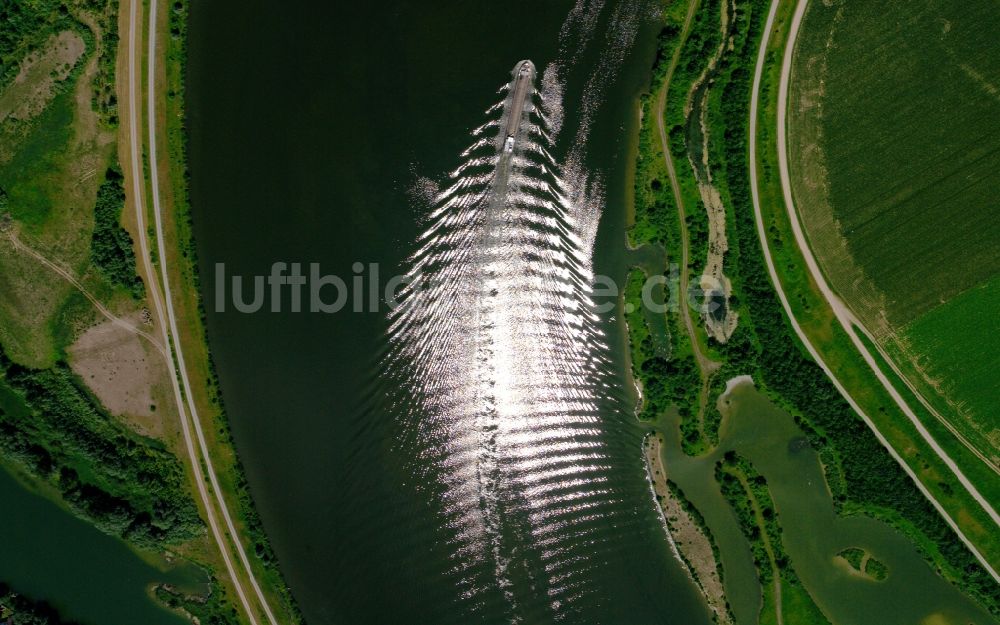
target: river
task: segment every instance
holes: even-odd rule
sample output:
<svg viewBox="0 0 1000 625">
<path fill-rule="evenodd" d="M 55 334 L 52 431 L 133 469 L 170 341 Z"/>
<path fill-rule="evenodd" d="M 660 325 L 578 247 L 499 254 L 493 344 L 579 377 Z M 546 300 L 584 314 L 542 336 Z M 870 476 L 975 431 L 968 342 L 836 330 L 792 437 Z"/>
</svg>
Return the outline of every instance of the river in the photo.
<svg viewBox="0 0 1000 625">
<path fill-rule="evenodd" d="M 208 331 L 233 432 L 257 504 L 296 600 L 311 623 L 457 622 L 547 622 L 708 623 L 707 609 L 664 542 L 642 463 L 641 430 L 629 412 L 622 332 L 614 311 L 586 314 L 586 305 L 608 301 L 590 293 L 586 283 L 594 273 L 624 278 L 625 176 L 637 124 L 636 100 L 647 80 L 657 28 L 652 3 L 493 2 L 433 3 L 313 3 L 290 8 L 261 2 L 217 1 L 191 7 L 189 78 L 191 192 L 205 302 L 217 301 L 216 263 L 225 263 L 226 276 L 268 275 L 273 262 L 319 264 L 322 273 L 360 281 L 366 294 L 374 263 L 383 279 L 430 265 L 444 277 L 465 277 L 431 293 L 430 314 L 403 323 L 381 304 L 332 313 L 278 312 L 208 311 Z M 529 58 L 538 70 L 531 110 L 514 151 L 512 182 L 522 193 L 491 182 L 500 144 L 495 143 L 513 66 Z M 463 218 L 438 224 L 439 208 Z M 558 274 L 566 277 L 557 289 L 544 279 Z"/>
</svg>

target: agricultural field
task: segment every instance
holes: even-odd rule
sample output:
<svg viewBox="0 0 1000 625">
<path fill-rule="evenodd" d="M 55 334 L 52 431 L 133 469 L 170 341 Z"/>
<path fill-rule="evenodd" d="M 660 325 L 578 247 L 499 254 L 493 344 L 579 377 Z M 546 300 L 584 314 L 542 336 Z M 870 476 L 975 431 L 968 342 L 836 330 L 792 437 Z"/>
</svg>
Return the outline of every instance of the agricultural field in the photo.
<svg viewBox="0 0 1000 625">
<path fill-rule="evenodd" d="M 1000 382 L 995 375 L 1000 365 L 1000 352 L 994 349 L 983 349 L 992 343 L 1000 333 L 1000 275 L 969 290 L 927 313 L 904 328 L 903 332 L 909 352 L 916 355 L 916 368 L 938 382 L 941 395 L 955 400 L 954 409 L 975 432 L 987 440 L 993 451 L 994 465 L 1000 462 L 995 450 L 1000 449 L 1000 424 L 997 419 L 997 399 L 1000 395 Z"/>
<path fill-rule="evenodd" d="M 830 283 L 933 411 L 995 467 L 1000 463 L 1000 432 L 996 431 L 1000 394 L 990 373 L 997 364 L 997 288 L 1000 283 L 1000 207 L 993 192 L 1000 186 L 1000 61 L 993 44 L 1000 22 L 995 3 L 979 0 L 961 3 L 923 0 L 916 3 L 810 3 L 796 47 L 789 104 L 789 145 L 793 193 L 811 247 Z"/>
</svg>

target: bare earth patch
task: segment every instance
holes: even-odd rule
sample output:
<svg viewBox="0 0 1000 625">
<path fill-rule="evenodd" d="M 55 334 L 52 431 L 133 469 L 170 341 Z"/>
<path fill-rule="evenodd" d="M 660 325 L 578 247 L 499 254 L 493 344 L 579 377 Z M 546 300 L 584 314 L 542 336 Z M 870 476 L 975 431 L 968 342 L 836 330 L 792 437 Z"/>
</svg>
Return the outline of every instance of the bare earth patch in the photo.
<svg viewBox="0 0 1000 625">
<path fill-rule="evenodd" d="M 724 305 L 721 317 L 706 305 L 701 314 L 707 333 L 720 343 L 725 343 L 732 334 L 738 324 L 738 314 L 730 308 L 731 283 L 724 273 L 724 260 L 728 247 L 726 232 L 726 209 L 719 192 L 714 186 L 710 160 L 710 131 L 708 121 L 708 97 L 702 97 L 698 111 L 693 111 L 693 98 L 696 91 L 715 69 L 725 49 L 734 45 L 732 38 L 725 37 L 729 29 L 732 9 L 727 1 L 721 4 L 720 30 L 723 36 L 721 43 L 699 78 L 692 84 L 685 107 L 685 115 L 697 114 L 701 131 L 701 163 L 696 165 L 690 152 L 689 157 L 702 201 L 707 212 L 709 230 L 706 266 L 699 280 L 699 285 L 703 293 L 711 296 L 716 305 Z"/>
<path fill-rule="evenodd" d="M 709 224 L 709 239 L 706 266 L 700 279 L 700 287 L 704 293 L 713 293 L 715 298 L 722 297 L 725 303 L 724 315 L 719 319 L 712 311 L 706 310 L 701 314 L 707 331 L 718 342 L 725 343 L 737 327 L 738 321 L 738 313 L 730 308 L 729 302 L 732 290 L 730 281 L 724 272 L 724 260 L 728 247 L 725 224 L 726 220 L 726 210 L 718 190 L 711 184 L 699 182 L 699 191 L 708 214 Z"/>
<path fill-rule="evenodd" d="M 0 123 L 10 117 L 21 120 L 28 120 L 40 113 L 54 95 L 56 85 L 66 79 L 85 49 L 85 44 L 80 34 L 70 31 L 65 31 L 50 37 L 42 49 L 31 53 L 23 60 L 18 74 L 13 81 L 0 96 Z"/>
<path fill-rule="evenodd" d="M 921 621 L 920 625 L 963 625 L 950 619 L 941 613 L 934 613 L 925 618 Z"/>
<path fill-rule="evenodd" d="M 105 321 L 88 329 L 68 349 L 69 363 L 74 372 L 81 377 L 90 389 L 110 412 L 121 417 L 141 434 L 158 438 L 164 437 L 162 420 L 154 407 L 162 393 L 157 391 L 168 377 L 161 355 L 141 337 L 111 321 Z M 135 313 L 126 319 L 137 326 L 142 326 L 141 314 Z"/>
</svg>

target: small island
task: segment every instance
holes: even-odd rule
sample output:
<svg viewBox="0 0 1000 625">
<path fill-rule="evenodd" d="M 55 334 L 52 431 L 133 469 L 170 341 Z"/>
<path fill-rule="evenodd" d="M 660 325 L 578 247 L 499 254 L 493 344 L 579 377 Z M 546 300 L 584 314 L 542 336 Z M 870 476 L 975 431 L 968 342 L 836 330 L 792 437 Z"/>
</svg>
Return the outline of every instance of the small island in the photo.
<svg viewBox="0 0 1000 625">
<path fill-rule="evenodd" d="M 866 550 L 856 547 L 851 547 L 838 553 L 837 557 L 844 561 L 856 573 L 864 576 L 875 581 L 884 581 L 888 576 L 888 567 Z"/>
</svg>

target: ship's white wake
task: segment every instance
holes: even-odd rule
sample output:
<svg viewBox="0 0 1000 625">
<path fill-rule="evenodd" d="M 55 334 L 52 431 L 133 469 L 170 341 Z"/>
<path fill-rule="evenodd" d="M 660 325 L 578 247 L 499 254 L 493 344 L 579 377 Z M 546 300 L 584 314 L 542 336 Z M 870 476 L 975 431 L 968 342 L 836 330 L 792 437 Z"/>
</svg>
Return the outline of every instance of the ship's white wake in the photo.
<svg viewBox="0 0 1000 625">
<path fill-rule="evenodd" d="M 588 591 L 588 569 L 600 565 L 602 527 L 618 501 L 605 476 L 610 462 L 599 412 L 601 401 L 611 393 L 605 341 L 592 305 L 591 237 L 600 210 L 584 191 L 587 182 L 577 173 L 569 176 L 552 155 L 561 107 L 551 90 L 533 91 L 523 106 L 512 151 L 507 140 L 514 88 L 500 89 L 501 100 L 486 111 L 488 121 L 472 132 L 472 143 L 429 207 L 427 224 L 409 261 L 408 285 L 403 288 L 391 321 L 388 369 L 402 373 L 396 381 L 404 443 L 413 458 L 413 479 L 437 499 L 453 554 L 453 572 L 470 606 L 500 592 L 514 623 L 523 602 L 542 600 L 557 618 L 561 608 Z"/>
<path fill-rule="evenodd" d="M 597 28 L 605 3 L 601 0 L 578 0 L 559 35 L 565 64 L 552 63 L 537 77 L 532 66 L 528 96 L 518 87 L 519 63 L 460 156 L 458 164 L 439 185 L 425 179 L 416 186 L 426 224 L 408 261 L 408 279 L 391 318 L 386 367 L 398 421 L 400 457 L 411 458 L 408 481 L 439 514 L 443 540 L 451 554 L 451 571 L 469 615 L 504 612 L 509 622 L 577 620 L 585 603 L 612 600 L 595 587 L 594 570 L 617 556 L 616 546 L 635 518 L 635 507 L 610 477 L 622 450 L 610 449 L 607 412 L 621 409 L 621 397 L 600 318 L 594 311 L 592 251 L 604 200 L 600 176 L 588 172 L 584 163 L 591 120 L 632 44 L 644 5 L 641 0 L 626 0 L 613 11 L 605 27 Z M 578 52 L 604 32 L 598 72 L 586 78 L 574 131 L 567 135 L 563 98 Z"/>
</svg>

